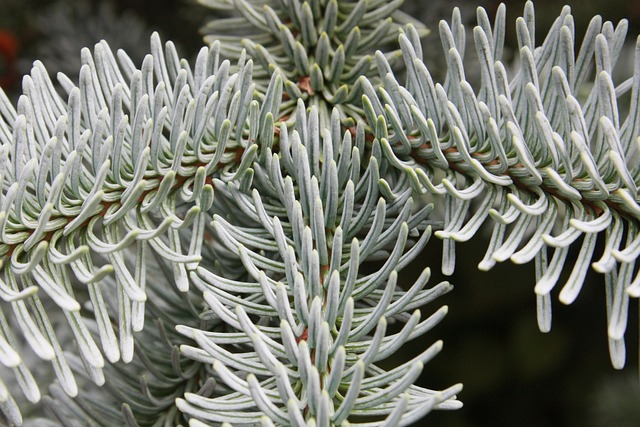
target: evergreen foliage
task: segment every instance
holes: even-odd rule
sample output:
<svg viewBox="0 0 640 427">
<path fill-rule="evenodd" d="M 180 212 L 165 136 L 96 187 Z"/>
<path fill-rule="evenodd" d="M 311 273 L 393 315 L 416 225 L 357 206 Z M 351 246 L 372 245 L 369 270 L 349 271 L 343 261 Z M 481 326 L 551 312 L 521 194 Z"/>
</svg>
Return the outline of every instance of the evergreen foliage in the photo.
<svg viewBox="0 0 640 427">
<path fill-rule="evenodd" d="M 500 5 L 493 24 L 480 7 L 471 43 L 467 43 L 459 11 L 439 27 L 448 70 L 444 82 L 435 83 L 422 59 L 423 26 L 399 10 L 402 0 L 200 0 L 204 4 L 229 15 L 206 26 L 206 42 L 192 67 L 156 35 L 139 69 L 122 50 L 114 54 L 105 42 L 83 51 L 78 83 L 59 73 L 57 90 L 42 63 L 36 62 L 15 108 L 0 91 L 0 363 L 14 373 L 17 388 L 0 383 L 0 408 L 10 426 L 24 421 L 14 397 L 18 389 L 31 404 L 44 400 L 51 417 L 25 420 L 33 425 L 158 426 L 191 425 L 393 426 L 414 423 L 433 409 L 458 409 L 459 384 L 437 392 L 414 384 L 424 365 L 443 347 L 441 342 L 426 345 L 419 356 L 392 367 L 382 362 L 430 330 L 446 315 L 447 307 L 430 310 L 424 306 L 453 288 L 448 282 L 432 284 L 428 267 L 414 283 L 402 284 L 401 271 L 419 257 L 433 234 L 443 241 L 442 273 L 451 274 L 455 267 L 455 243 L 470 240 L 484 224 L 493 231 L 480 269 L 490 269 L 498 262 L 535 263 L 539 327 L 547 332 L 551 325 L 551 293 L 564 270 L 571 272 L 558 297 L 567 305 L 577 298 L 589 266 L 603 274 L 607 292 L 608 334 L 613 365 L 619 369 L 625 362 L 624 336 L 630 299 L 640 297 L 640 276 L 634 265 L 640 251 L 639 217 L 640 52 L 633 77 L 616 86 L 610 77 L 626 36 L 627 21 L 615 25 L 594 17 L 579 47 L 569 7 L 565 8 L 541 43 L 536 43 L 533 3 L 516 22 L 519 67 L 510 73 L 504 63 L 505 7 Z M 465 78 L 465 49 L 476 51 L 482 81 L 475 89 Z M 50 362 L 55 379 L 50 387 L 31 373 L 40 360 Z M 571 245 L 581 248 L 576 265 L 564 265 Z M 630 107 L 618 107 L 618 98 L 629 93 Z M 604 239 L 604 253 L 595 255 L 597 237 Z"/>
</svg>

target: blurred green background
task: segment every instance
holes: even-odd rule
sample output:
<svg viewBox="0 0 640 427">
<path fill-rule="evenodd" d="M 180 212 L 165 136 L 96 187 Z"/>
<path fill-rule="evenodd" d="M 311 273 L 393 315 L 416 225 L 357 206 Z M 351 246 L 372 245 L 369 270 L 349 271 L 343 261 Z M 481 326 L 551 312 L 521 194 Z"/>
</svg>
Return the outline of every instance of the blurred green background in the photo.
<svg viewBox="0 0 640 427">
<path fill-rule="evenodd" d="M 615 372 L 608 359 L 603 277 L 591 272 L 577 301 L 568 308 L 559 303 L 555 291 L 553 328 L 549 334 L 541 334 L 537 328 L 535 315 L 534 276 L 531 266 L 498 265 L 489 273 L 479 272 L 476 267 L 486 249 L 486 240 L 476 238 L 473 242 L 458 245 L 457 270 L 454 276 L 446 279 L 455 284 L 454 291 L 424 310 L 425 317 L 442 304 L 450 305 L 449 316 L 436 328 L 401 354 L 403 358 L 415 354 L 437 339 L 444 339 L 444 351 L 426 366 L 420 381 L 426 387 L 443 388 L 458 382 L 465 383 L 460 399 L 466 404 L 463 409 L 453 412 L 436 412 L 419 424 L 450 427 L 511 426 L 621 427 L 640 426 L 640 390 L 638 386 L 638 301 L 632 301 L 627 339 L 627 369 Z M 166 39 L 174 40 L 183 56 L 192 57 L 202 45 L 197 29 L 213 16 L 212 12 L 187 0 L 119 0 L 86 2 L 67 0 L 0 0 L 0 84 L 15 99 L 20 89 L 20 76 L 28 71 L 34 59 L 40 58 L 51 71 L 77 72 L 79 65 L 79 48 L 105 38 L 115 47 L 122 47 L 138 62 L 147 51 L 148 35 L 155 29 Z M 404 8 L 429 25 L 434 33 L 424 42 L 427 60 L 435 75 L 443 69 L 437 31 L 438 20 L 450 18 L 453 6 L 460 6 L 465 21 L 472 29 L 476 7 L 481 3 L 492 17 L 499 3 L 493 2 L 407 0 Z M 640 1 L 571 1 L 579 41 L 591 16 L 598 14 L 615 22 L 624 17 L 630 20 L 629 40 L 632 44 L 640 30 Z M 426 264 L 433 270 L 432 284 L 445 279 L 439 272 L 441 245 L 434 237 L 415 269 L 400 276 L 409 283 Z M 538 44 L 565 3 L 547 0 L 536 2 Z M 511 1 L 507 3 L 508 43 L 514 47 L 514 20 L 522 12 L 524 1 Z M 618 71 L 623 78 L 631 75 L 633 60 L 631 46 Z"/>
</svg>

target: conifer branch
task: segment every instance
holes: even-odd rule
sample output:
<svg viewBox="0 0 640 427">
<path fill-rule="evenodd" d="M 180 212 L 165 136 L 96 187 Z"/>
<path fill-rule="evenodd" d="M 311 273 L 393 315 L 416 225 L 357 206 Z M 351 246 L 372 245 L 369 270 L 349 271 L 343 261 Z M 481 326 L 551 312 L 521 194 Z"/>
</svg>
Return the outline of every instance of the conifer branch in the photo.
<svg viewBox="0 0 640 427">
<path fill-rule="evenodd" d="M 442 349 L 438 340 L 414 358 L 383 370 L 381 362 L 429 331 L 447 314 L 446 306 L 424 317 L 425 306 L 453 288 L 448 282 L 429 285 L 430 268 L 406 286 L 401 271 L 419 257 L 433 232 L 444 244 L 442 271 L 450 275 L 455 267 L 455 243 L 472 239 L 483 225 L 493 229 L 481 269 L 490 269 L 498 262 L 535 263 L 539 326 L 544 332 L 551 328 L 551 295 L 564 269 L 570 245 L 580 246 L 580 254 L 558 296 L 567 305 L 577 299 L 589 266 L 604 275 L 611 358 L 616 369 L 625 365 L 624 337 L 630 299 L 640 297 L 640 276 L 635 265 L 640 249 L 639 225 L 640 47 L 633 76 L 616 86 L 611 77 L 629 26 L 593 19 L 578 50 L 571 10 L 566 6 L 542 43 L 536 44 L 533 2 L 516 22 L 520 65 L 512 73 L 503 61 L 506 8 L 499 6 L 493 26 L 482 8 L 468 46 L 459 10 L 439 27 L 448 72 L 443 82 L 436 84 L 422 58 L 426 28 L 399 10 L 402 1 L 360 0 L 201 0 L 202 4 L 231 14 L 204 27 L 207 43 L 191 67 L 170 42 L 163 46 L 154 33 L 150 52 L 138 69 L 124 52 L 112 53 L 105 41 L 83 51 L 78 85 L 61 73 L 59 93 L 41 63 L 36 62 L 15 108 L 0 90 L 0 363 L 12 370 L 22 394 L 31 404 L 43 400 L 53 416 L 39 425 L 167 425 L 205 425 L 390 426 L 411 424 L 433 409 L 456 409 L 459 384 L 438 392 L 414 384 L 424 365 Z M 0 410 L 11 426 L 24 421 L 11 387 L 0 382 Z M 473 46 L 482 78 L 476 86 L 465 78 L 465 49 Z M 57 382 L 49 388 L 33 374 L 33 359 L 49 362 Z M 595 254 L 597 236 L 604 238 L 604 253 Z M 630 91 L 629 112 L 617 100 Z"/>
</svg>

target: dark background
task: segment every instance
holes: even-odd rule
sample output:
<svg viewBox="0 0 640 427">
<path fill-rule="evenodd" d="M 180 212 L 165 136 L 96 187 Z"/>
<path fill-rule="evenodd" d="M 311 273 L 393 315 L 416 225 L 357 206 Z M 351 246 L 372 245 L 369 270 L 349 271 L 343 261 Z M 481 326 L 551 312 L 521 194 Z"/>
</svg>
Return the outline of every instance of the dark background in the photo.
<svg viewBox="0 0 640 427">
<path fill-rule="evenodd" d="M 534 276 L 531 266 L 498 265 L 489 273 L 480 272 L 476 268 L 486 249 L 486 241 L 477 237 L 473 242 L 459 245 L 456 274 L 448 280 L 455 284 L 454 291 L 424 310 L 425 317 L 442 304 L 450 305 L 449 315 L 437 328 L 401 353 L 408 357 L 440 338 L 446 343 L 443 352 L 425 367 L 420 384 L 432 388 L 444 388 L 458 382 L 464 382 L 464 389 L 459 397 L 465 404 L 463 409 L 453 412 L 434 412 L 419 425 L 438 425 L 450 427 L 509 426 L 623 427 L 640 425 L 640 391 L 638 385 L 638 301 L 632 300 L 627 338 L 627 368 L 621 371 L 612 369 L 608 358 L 603 278 L 592 272 L 576 302 L 569 307 L 561 306 L 554 291 L 554 319 L 551 334 L 538 332 L 535 316 Z M 82 8 L 75 7 L 82 2 L 53 0 L 0 0 L 0 77 L 5 90 L 14 100 L 20 91 L 20 76 L 28 71 L 34 59 L 41 58 L 50 70 L 78 70 L 79 55 L 75 54 L 84 44 L 90 45 L 103 37 L 126 50 L 138 62 L 148 50 L 148 33 L 158 30 L 164 40 L 175 40 L 183 57 L 192 58 L 202 44 L 197 29 L 214 15 L 210 11 L 187 0 L 119 0 L 86 3 Z M 405 9 L 427 23 L 434 32 L 424 43 L 427 60 L 434 70 L 442 69 L 441 50 L 437 35 L 437 24 L 440 19 L 450 19 L 453 4 L 459 4 L 466 22 L 473 23 L 477 4 L 467 1 L 407 1 Z M 630 41 L 635 40 L 640 25 L 640 2 L 608 0 L 571 2 L 579 41 L 589 20 L 595 13 L 615 22 L 624 16 L 630 20 Z M 441 245 L 434 237 L 414 270 L 402 274 L 407 283 L 427 264 L 433 269 L 432 285 L 444 279 L 439 272 Z M 561 9 L 562 1 L 536 1 L 538 43 Z M 512 1 L 507 4 L 507 21 L 513 47 L 515 18 L 521 14 L 524 1 Z M 110 33 L 124 15 L 130 20 L 131 35 Z M 496 12 L 497 2 L 483 2 L 491 17 Z M 92 25 L 91 17 L 102 16 L 101 25 Z M 69 21 L 54 21 L 53 16 L 62 17 Z M 632 70 L 620 70 L 627 77 Z M 62 44 L 67 49 L 57 52 Z"/>
</svg>

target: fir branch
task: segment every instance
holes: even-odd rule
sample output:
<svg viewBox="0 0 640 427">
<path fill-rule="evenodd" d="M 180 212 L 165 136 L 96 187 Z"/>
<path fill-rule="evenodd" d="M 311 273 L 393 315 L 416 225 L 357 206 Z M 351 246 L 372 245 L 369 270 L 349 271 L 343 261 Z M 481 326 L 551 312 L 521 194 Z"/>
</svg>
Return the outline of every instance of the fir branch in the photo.
<svg viewBox="0 0 640 427">
<path fill-rule="evenodd" d="M 400 84 L 381 54 L 376 55 L 383 65 L 377 68 L 385 85 L 374 94 L 363 93 L 366 117 L 391 164 L 407 173 L 416 188 L 443 197 L 446 210 L 443 229 L 435 232 L 444 242 L 443 273 L 452 274 L 455 263 L 455 242 L 469 240 L 485 221 L 494 226 L 487 253 L 478 268 L 486 270 L 507 259 L 520 264 L 535 260 L 539 327 L 548 332 L 551 322 L 550 293 L 558 282 L 570 245 L 580 244 L 580 255 L 558 296 L 563 304 L 571 304 L 578 296 L 591 260 L 593 268 L 606 276 L 611 359 L 616 368 L 624 366 L 624 336 L 629 298 L 640 296 L 640 283 L 634 267 L 638 252 L 638 163 L 637 159 L 638 65 L 632 77 L 615 87 L 611 74 L 626 34 L 626 20 L 616 26 L 597 17 L 592 20 L 582 45 L 574 55 L 575 35 L 569 7 L 565 7 L 541 45 L 535 46 L 533 3 L 528 2 L 523 16 L 516 21 L 521 66 L 509 77 L 499 57 L 503 49 L 500 34 L 504 34 L 503 6 L 499 9 L 496 26 L 490 27 L 485 12 L 479 11 L 479 24 L 473 31 L 475 48 L 482 72 L 480 88 L 474 89 L 464 76 L 465 32 L 459 23 L 459 11 L 455 12 L 451 26 L 442 20 L 440 30 L 444 53 L 448 59 L 448 74 L 443 84 L 434 83 L 427 68 L 416 55 L 422 50 L 412 28 L 399 38 L 407 71 L 406 85 Z M 617 99 L 631 89 L 631 104 L 626 117 L 621 117 Z M 594 254 L 596 238 L 604 233 L 606 249 L 600 259 Z M 436 182 L 437 170 L 444 170 L 447 176 Z M 594 66 L 594 81 L 588 80 Z M 480 201 L 471 211 L 472 200 Z"/>
<path fill-rule="evenodd" d="M 448 69 L 444 82 L 435 84 L 422 58 L 423 27 L 398 10 L 401 1 L 202 0 L 208 6 L 236 14 L 207 26 L 211 47 L 201 49 L 193 68 L 155 34 L 139 70 L 123 51 L 114 56 L 105 42 L 83 51 L 78 86 L 62 73 L 57 77 L 66 95 L 60 96 L 40 62 L 23 81 L 24 92 L 15 109 L 0 91 L 0 363 L 13 370 L 25 398 L 36 404 L 43 396 L 23 352 L 50 362 L 58 382 L 43 399 L 61 424 L 140 425 L 259 423 L 263 425 L 409 425 L 433 409 L 457 409 L 459 385 L 438 392 L 413 385 L 423 366 L 442 348 L 439 341 L 413 359 L 386 370 L 378 364 L 435 326 L 448 310 L 445 306 L 423 320 L 420 308 L 452 288 L 446 281 L 428 288 L 429 268 L 410 286 L 400 286 L 401 271 L 421 254 L 434 228 L 444 243 L 443 273 L 451 274 L 455 267 L 455 242 L 470 240 L 485 223 L 494 226 L 482 270 L 509 259 L 517 263 L 535 262 L 540 329 L 551 328 L 550 294 L 559 279 L 571 244 L 581 244 L 580 254 L 559 297 L 564 304 L 576 299 L 590 263 L 605 276 L 611 355 L 615 368 L 624 365 L 624 335 L 630 298 L 640 296 L 640 280 L 634 264 L 640 250 L 637 147 L 640 59 L 632 77 L 616 87 L 611 76 L 626 34 L 626 20 L 616 27 L 595 17 L 577 54 L 571 11 L 566 7 L 541 45 L 536 47 L 533 3 L 516 22 L 521 66 L 511 75 L 502 61 L 506 9 L 499 7 L 494 26 L 481 8 L 473 34 L 482 80 L 476 89 L 465 77 L 465 32 L 459 11 L 439 27 Z M 10 389 L 0 382 L 0 409 L 12 426 L 24 422 Z M 625 117 L 617 99 L 630 90 L 632 103 Z M 604 234 L 604 254 L 593 264 L 596 239 Z M 405 65 L 406 82 L 400 83 L 396 65 Z M 375 260 L 372 270 L 360 268 Z"/>
<path fill-rule="evenodd" d="M 280 126 L 278 155 L 267 146 L 261 156 L 266 160 L 256 168 L 253 183 L 245 190 L 238 182 L 213 182 L 226 210 L 213 216 L 214 239 L 219 243 L 218 258 L 225 259 L 223 276 L 200 267 L 190 274 L 192 282 L 201 290 L 213 313 L 228 325 L 229 332 L 210 332 L 179 326 L 177 330 L 196 341 L 197 346 L 182 346 L 182 353 L 195 360 L 213 365 L 215 376 L 236 393 L 208 399 L 189 394 L 177 401 L 178 409 L 202 421 L 259 422 L 265 414 L 278 425 L 296 424 L 341 425 L 348 417 L 350 425 L 361 425 L 357 418 L 368 417 L 367 425 L 407 425 L 433 408 L 456 408 L 457 402 L 448 400 L 459 388 L 454 386 L 441 394 L 412 385 L 423 365 L 441 348 L 438 342 L 420 355 L 388 372 L 373 364 L 395 353 L 405 342 L 426 333 L 446 314 L 445 307 L 423 321 L 417 308 L 452 288 L 446 282 L 424 290 L 430 274 L 428 268 L 410 289 L 402 292 L 397 285 L 398 271 L 419 254 L 431 234 L 425 222 L 432 208 L 429 204 L 412 213 L 412 198 L 405 199 L 401 210 L 395 201 L 378 195 L 378 186 L 390 184 L 379 177 L 376 157 L 369 157 L 367 169 L 361 175 L 359 158 L 363 159 L 348 130 L 337 142 L 327 132 L 321 140 L 317 109 L 312 107 L 308 115 L 300 102 L 291 136 L 284 123 Z M 371 274 L 359 273 L 360 266 L 368 258 L 388 258 L 383 267 Z M 385 337 L 387 322 L 405 324 L 399 332 Z M 405 251 L 410 226 L 418 235 L 410 250 Z M 233 372 L 248 372 L 246 379 Z M 335 203 L 323 202 L 336 196 Z M 322 189 L 318 182 L 328 183 Z"/>
<path fill-rule="evenodd" d="M 78 88 L 63 75 L 58 76 L 69 95 L 66 103 L 55 91 L 42 64 L 36 63 L 31 75 L 24 78 L 24 96 L 19 99 L 17 112 L 2 95 L 2 172 L 3 192 L 1 213 L 2 297 L 16 320 L 2 330 L 2 345 L 9 358 L 4 365 L 17 369 L 21 378 L 30 373 L 16 352 L 14 333 L 22 333 L 32 351 L 43 360 L 51 360 L 63 391 L 73 398 L 79 391 L 50 319 L 56 311 L 63 311 L 83 361 L 96 384 L 103 384 L 104 353 L 110 363 L 131 361 L 134 353 L 134 332 L 142 330 L 145 316 L 145 252 L 150 249 L 172 263 L 173 285 L 183 292 L 188 291 L 187 267 L 195 269 L 201 257 L 197 239 L 183 251 L 180 232 L 194 226 L 196 235 L 212 202 L 212 187 L 205 177 L 223 169 L 222 181 L 242 175 L 255 149 L 250 148 L 251 132 L 233 124 L 238 120 L 244 124 L 249 113 L 247 104 L 238 101 L 252 98 L 252 85 L 242 85 L 244 75 L 251 73 L 251 62 L 239 64 L 237 73 L 230 74 L 228 61 L 219 61 L 217 47 L 202 49 L 193 72 L 182 64 L 170 43 L 164 53 L 157 35 L 152 36 L 151 51 L 138 71 L 122 52 L 117 61 L 104 42 L 96 45 L 94 57 L 85 49 Z M 25 395 L 36 402 L 40 395 L 34 380 L 19 381 Z M 89 302 L 98 333 L 91 334 L 83 317 L 91 314 L 81 309 L 84 302 Z M 44 310 L 38 290 L 55 303 L 58 310 Z M 136 241 L 140 248 L 129 264 L 124 251 Z M 105 300 L 117 290 L 117 305 L 109 307 Z M 112 319 L 117 321 L 119 337 L 113 332 Z M 230 95 L 235 86 L 235 102 Z"/>
</svg>

